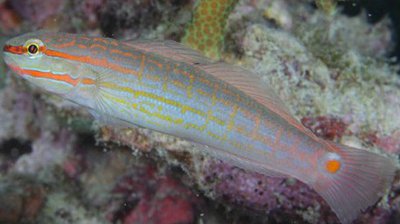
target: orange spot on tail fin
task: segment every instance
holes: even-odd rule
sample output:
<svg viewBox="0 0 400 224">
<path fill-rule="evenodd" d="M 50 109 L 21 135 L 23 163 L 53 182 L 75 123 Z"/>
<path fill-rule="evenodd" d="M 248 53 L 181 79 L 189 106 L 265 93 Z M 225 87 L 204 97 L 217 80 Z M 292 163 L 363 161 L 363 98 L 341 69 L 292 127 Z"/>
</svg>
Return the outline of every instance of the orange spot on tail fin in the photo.
<svg viewBox="0 0 400 224">
<path fill-rule="evenodd" d="M 395 162 L 389 158 L 372 152 L 333 143 L 328 143 L 339 150 L 336 152 L 340 157 L 340 162 L 334 158 L 327 161 L 324 165 L 326 170 L 321 170 L 317 180 L 311 185 L 324 199 L 330 206 L 342 223 L 351 223 L 359 214 L 359 213 L 375 203 L 382 197 L 390 186 L 394 176 L 396 168 Z"/>
<path fill-rule="evenodd" d="M 337 160 L 328 160 L 325 165 L 326 170 L 330 173 L 334 173 L 338 172 L 341 167 L 341 162 Z"/>
</svg>

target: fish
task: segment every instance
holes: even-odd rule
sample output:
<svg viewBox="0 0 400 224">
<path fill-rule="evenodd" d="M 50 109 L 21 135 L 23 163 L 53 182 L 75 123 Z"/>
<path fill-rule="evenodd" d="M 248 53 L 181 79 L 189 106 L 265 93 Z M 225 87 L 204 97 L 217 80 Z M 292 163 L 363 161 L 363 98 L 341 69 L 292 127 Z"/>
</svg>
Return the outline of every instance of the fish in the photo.
<svg viewBox="0 0 400 224">
<path fill-rule="evenodd" d="M 274 177 L 289 177 L 294 178 L 306 184 L 316 191 L 327 203 L 337 216 L 341 223 L 350 223 L 364 210 L 378 201 L 390 187 L 396 170 L 396 162 L 387 156 L 362 149 L 346 146 L 319 138 L 292 116 L 285 104 L 268 84 L 261 82 L 255 73 L 241 67 L 211 60 L 205 57 L 198 52 L 173 41 L 132 40 L 122 41 L 108 38 L 44 31 L 38 31 L 11 38 L 3 47 L 4 60 L 10 69 L 19 76 L 42 89 L 86 108 L 95 118 L 108 124 L 130 127 L 143 127 L 188 140 L 200 146 L 208 153 L 218 159 L 229 162 L 243 169 Z"/>
</svg>

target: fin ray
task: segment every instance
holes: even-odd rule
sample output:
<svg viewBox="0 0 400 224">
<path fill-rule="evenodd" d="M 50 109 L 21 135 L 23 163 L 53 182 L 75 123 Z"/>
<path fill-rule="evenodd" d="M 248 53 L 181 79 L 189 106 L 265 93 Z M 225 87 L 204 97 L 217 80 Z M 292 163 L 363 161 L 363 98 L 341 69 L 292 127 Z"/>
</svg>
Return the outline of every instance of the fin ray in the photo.
<svg viewBox="0 0 400 224">
<path fill-rule="evenodd" d="M 332 143 L 332 147 L 336 147 L 339 154 L 343 160 L 343 168 L 334 174 L 327 174 L 320 177 L 313 185 L 314 189 L 322 196 L 336 214 L 342 223 L 350 223 L 358 216 L 360 212 L 377 202 L 383 195 L 392 182 L 396 168 L 394 161 L 384 156 L 368 151 Z"/>
<path fill-rule="evenodd" d="M 266 167 L 255 163 L 248 158 L 241 157 L 240 159 L 238 155 L 235 155 L 227 151 L 201 144 L 197 143 L 194 143 L 196 147 L 203 149 L 210 155 L 223 161 L 243 169 L 248 170 L 262 174 L 271 177 L 282 178 L 286 178 L 289 176 L 287 175 L 274 170 L 269 169 Z"/>
<path fill-rule="evenodd" d="M 260 77 L 255 73 L 241 67 L 228 64 L 224 63 L 214 63 L 206 65 L 200 65 L 200 67 L 210 74 L 234 86 L 267 108 L 271 111 L 282 117 L 289 123 L 297 128 L 312 138 L 316 138 L 314 134 L 310 130 L 306 128 L 296 119 L 292 116 L 289 110 L 281 99 L 267 83 L 261 81 Z"/>
<path fill-rule="evenodd" d="M 195 50 L 186 47 L 182 44 L 171 40 L 166 40 L 162 41 L 158 40 L 132 40 L 124 42 L 124 43 L 130 46 L 139 50 L 160 55 L 180 62 L 184 62 L 195 65 L 200 64 L 208 64 L 213 62 L 204 56 L 199 52 Z"/>
</svg>

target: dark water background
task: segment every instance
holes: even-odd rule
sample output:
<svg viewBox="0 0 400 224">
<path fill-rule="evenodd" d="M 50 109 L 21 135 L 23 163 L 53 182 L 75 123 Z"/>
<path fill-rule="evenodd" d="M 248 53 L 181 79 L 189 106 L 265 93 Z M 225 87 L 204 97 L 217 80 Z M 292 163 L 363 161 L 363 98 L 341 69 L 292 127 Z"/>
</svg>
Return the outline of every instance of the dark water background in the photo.
<svg viewBox="0 0 400 224">
<path fill-rule="evenodd" d="M 379 22 L 383 18 L 387 16 L 391 19 L 393 27 L 393 33 L 395 41 L 395 47 L 389 56 L 393 56 L 397 58 L 397 63 L 399 63 L 400 53 L 400 40 L 399 42 L 400 34 L 400 0 L 361 0 L 356 1 L 342 1 L 338 4 L 343 7 L 343 13 L 352 16 L 356 16 L 364 10 L 368 13 L 368 22 L 373 23 Z"/>
</svg>

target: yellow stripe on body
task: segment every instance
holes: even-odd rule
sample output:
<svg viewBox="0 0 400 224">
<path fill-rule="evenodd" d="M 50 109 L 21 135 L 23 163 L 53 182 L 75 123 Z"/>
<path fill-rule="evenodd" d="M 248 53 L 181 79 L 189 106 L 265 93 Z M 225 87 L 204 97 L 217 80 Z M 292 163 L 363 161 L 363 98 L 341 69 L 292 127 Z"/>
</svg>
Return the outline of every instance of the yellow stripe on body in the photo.
<svg viewBox="0 0 400 224">
<path fill-rule="evenodd" d="M 127 106 L 144 113 L 150 117 L 152 117 L 153 116 L 169 122 L 172 123 L 177 124 L 181 124 L 183 123 L 183 119 L 179 118 L 176 119 L 171 117 L 172 116 L 165 115 L 161 113 L 155 112 L 151 112 L 138 104 L 129 102 L 121 98 L 113 96 L 112 94 L 108 94 L 102 93 L 102 96 L 109 100 L 116 102 L 123 105 Z M 151 103 L 146 102 L 146 103 L 151 104 Z M 128 111 L 124 111 L 122 112 L 126 112 Z M 131 115 L 133 114 L 128 114 Z"/>
<path fill-rule="evenodd" d="M 144 68 L 145 66 L 146 55 L 142 54 L 141 58 L 140 67 L 138 73 L 138 78 L 140 84 L 142 81 Z"/>
<path fill-rule="evenodd" d="M 188 122 L 184 122 L 184 120 L 180 118 L 176 119 L 158 112 L 151 112 L 142 107 L 137 105 L 133 108 L 144 113 L 149 116 L 153 116 L 165 121 L 178 125 L 183 124 L 184 129 L 194 129 L 204 133 L 211 137 L 220 141 L 227 141 L 228 132 L 233 131 L 233 130 L 248 138 L 255 138 L 251 134 L 246 131 L 244 127 L 236 126 L 234 121 L 239 109 L 239 105 L 235 105 L 232 112 L 229 117 L 227 121 L 222 120 L 212 115 L 212 110 L 208 110 L 207 112 L 197 109 L 181 103 L 155 94 L 150 92 L 135 90 L 128 87 L 120 86 L 114 83 L 108 82 L 102 82 L 101 85 L 106 88 L 130 93 L 136 98 L 140 96 L 144 97 L 164 103 L 169 105 L 174 106 L 180 109 L 182 114 L 187 112 L 191 112 L 205 118 L 206 122 L 202 125 L 200 125 Z M 203 132 L 205 131 L 210 120 L 223 127 L 227 125 L 227 131 L 222 135 L 218 135 L 211 131 Z M 253 146 L 246 146 L 242 144 L 238 144 L 238 142 L 234 140 L 229 140 L 230 144 L 234 145 L 237 148 L 244 150 L 252 150 Z M 117 102 L 125 105 L 129 105 L 130 103 L 123 99 L 114 96 L 113 98 L 109 97 L 108 98 Z M 256 140 L 262 140 L 259 142 L 265 143 L 261 138 Z M 213 100 L 217 100 L 216 95 Z M 259 129 L 257 126 L 257 131 Z"/>
<path fill-rule="evenodd" d="M 101 95 L 107 99 L 132 108 L 141 112 L 144 113 L 150 117 L 154 116 L 165 121 L 178 125 L 183 124 L 184 122 L 182 118 L 173 118 L 170 116 L 161 113 L 155 112 L 151 112 L 147 110 L 143 107 L 137 104 L 133 103 L 131 103 L 121 98 L 113 96 L 114 95 L 108 94 L 104 94 L 104 93 Z M 207 113 L 208 119 L 207 119 L 205 124 L 201 126 L 187 122 L 186 123 L 184 127 L 187 128 L 192 128 L 200 131 L 204 131 L 205 130 L 209 120 L 213 119 L 214 120 L 219 120 L 221 125 L 225 123 L 223 122 L 218 119 L 212 118 L 215 117 L 211 115 L 211 110 Z M 226 141 L 227 139 L 225 135 L 223 136 L 218 135 L 210 131 L 207 131 L 206 134 L 213 138 L 217 139 L 220 141 Z M 130 89 L 129 93 L 130 92 L 143 92 L 141 91 L 137 91 Z M 124 89 L 128 87 L 120 87 L 121 89 L 119 90 Z M 160 124 L 153 122 L 153 124 L 155 124 L 159 126 Z M 148 94 L 143 94 L 144 97 Z M 151 103 L 147 104 L 153 105 L 155 105 Z M 113 86 L 114 84 L 109 83 Z M 164 101 L 162 102 L 166 102 L 168 101 Z"/>
<path fill-rule="evenodd" d="M 207 125 L 208 120 L 214 121 L 221 126 L 225 126 L 226 122 L 212 115 L 212 111 L 210 110 L 206 113 L 200 110 L 181 103 L 170 99 L 165 98 L 149 92 L 136 90 L 126 87 L 120 86 L 114 83 L 108 82 L 102 82 L 101 85 L 106 88 L 125 92 L 130 93 L 136 98 L 142 96 L 154 100 L 179 108 L 183 114 L 188 111 L 198 115 L 206 119 L 206 123 L 204 127 L 199 126 L 195 124 L 190 124 L 188 121 L 185 125 L 186 128 L 192 127 L 201 131 L 204 131 Z M 154 112 L 150 112 L 144 109 L 140 109 L 141 107 L 137 107 L 139 111 L 143 112 L 150 116 L 153 115 L 161 119 L 168 121 L 174 121 L 175 124 L 183 124 L 183 119 L 179 118 L 180 119 L 173 119 L 172 117 L 164 115 Z M 123 99 L 115 96 L 112 97 L 108 96 L 111 100 L 125 105 L 129 105 L 130 103 Z"/>
</svg>

